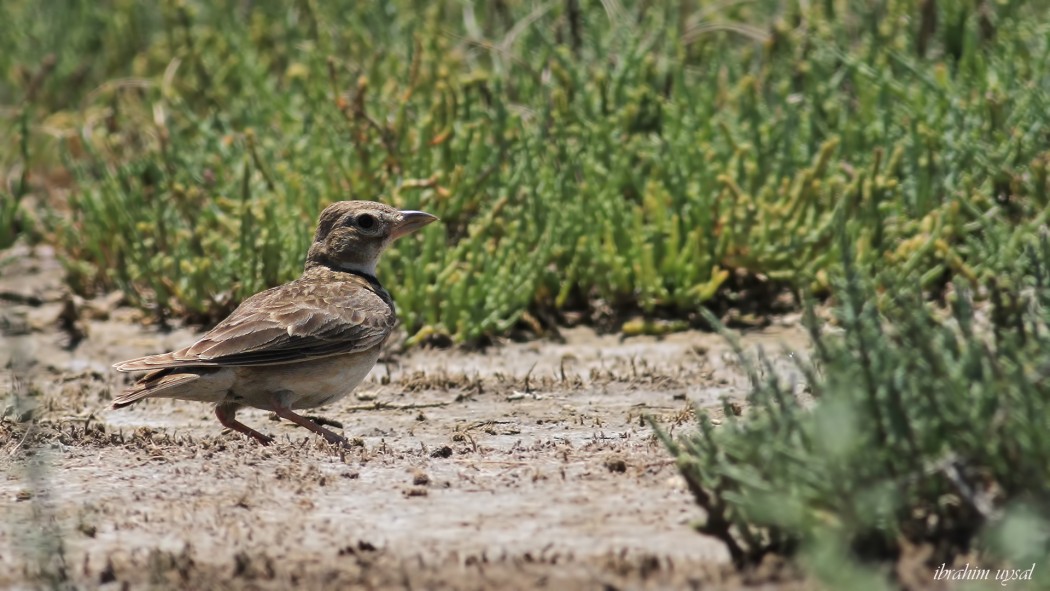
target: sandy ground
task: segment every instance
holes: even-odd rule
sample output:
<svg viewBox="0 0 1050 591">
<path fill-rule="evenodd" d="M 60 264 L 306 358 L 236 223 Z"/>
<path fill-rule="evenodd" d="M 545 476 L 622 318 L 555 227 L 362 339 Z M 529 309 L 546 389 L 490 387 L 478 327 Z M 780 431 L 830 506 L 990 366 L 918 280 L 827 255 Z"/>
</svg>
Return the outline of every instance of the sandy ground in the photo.
<svg viewBox="0 0 1050 591">
<path fill-rule="evenodd" d="M 694 406 L 719 419 L 722 396 L 743 399 L 747 382 L 719 337 L 690 331 L 661 338 L 597 335 L 586 328 L 566 330 L 563 343 L 509 343 L 483 351 L 417 350 L 390 356 L 351 397 L 313 413 L 338 422 L 355 447 L 345 452 L 263 411 L 241 411 L 240 419 L 278 439 L 266 449 L 221 428 L 207 404 L 153 399 L 123 410 L 109 410 L 108 401 L 129 379 L 108 369 L 114 361 L 188 345 L 195 332 L 187 327 L 161 332 L 111 297 L 85 302 L 71 297 L 62 286 L 61 268 L 45 249 L 0 252 L 0 411 L 0 588 L 185 588 L 189 589 L 392 588 L 510 589 L 805 588 L 780 568 L 747 577 L 731 571 L 723 546 L 689 527 L 702 515 L 643 417 L 649 414 L 673 433 L 694 428 Z M 791 318 L 745 337 L 748 347 L 762 346 L 789 372 L 780 344 L 804 348 L 804 333 Z"/>
</svg>

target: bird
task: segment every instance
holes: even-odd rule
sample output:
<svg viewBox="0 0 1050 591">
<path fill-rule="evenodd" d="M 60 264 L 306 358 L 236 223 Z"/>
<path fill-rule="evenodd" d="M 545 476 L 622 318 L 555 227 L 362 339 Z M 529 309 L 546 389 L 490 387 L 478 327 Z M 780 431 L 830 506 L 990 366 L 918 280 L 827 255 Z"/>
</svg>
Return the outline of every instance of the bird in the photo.
<svg viewBox="0 0 1050 591">
<path fill-rule="evenodd" d="M 176 351 L 118 362 L 112 367 L 121 372 L 149 371 L 112 400 L 112 407 L 122 408 L 148 398 L 170 398 L 215 404 L 214 414 L 224 427 L 248 436 L 265 446 L 274 439 L 236 420 L 238 410 L 245 407 L 261 408 L 314 432 L 333 444 L 348 444 L 345 438 L 294 411 L 330 404 L 348 395 L 362 382 L 378 360 L 381 346 L 398 323 L 393 299 L 376 277 L 376 267 L 381 253 L 395 241 L 439 219 L 423 211 L 402 210 L 373 201 L 338 201 L 323 209 L 300 278 L 249 296 L 228 316 L 192 344 Z"/>
</svg>

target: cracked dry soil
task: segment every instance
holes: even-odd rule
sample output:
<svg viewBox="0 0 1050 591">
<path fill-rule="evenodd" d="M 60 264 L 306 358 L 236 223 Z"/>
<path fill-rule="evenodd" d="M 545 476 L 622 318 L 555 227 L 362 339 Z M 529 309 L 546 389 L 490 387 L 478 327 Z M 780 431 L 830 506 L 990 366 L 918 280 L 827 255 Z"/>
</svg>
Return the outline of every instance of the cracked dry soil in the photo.
<svg viewBox="0 0 1050 591">
<path fill-rule="evenodd" d="M 424 349 L 389 355 L 352 396 L 313 414 L 338 422 L 354 446 L 345 452 L 263 411 L 242 410 L 243 421 L 278 439 L 266 449 L 220 427 L 208 404 L 152 399 L 126 409 L 109 410 L 109 398 L 130 379 L 109 369 L 114 361 L 183 346 L 194 337 L 192 328 L 159 331 L 111 296 L 85 302 L 67 294 L 58 262 L 44 248 L 0 252 L 0 385 L 0 515 L 0 588 L 143 588 L 172 589 L 403 588 L 508 589 L 806 588 L 793 572 L 777 565 L 747 576 L 733 572 L 721 543 L 696 533 L 689 525 L 702 516 L 664 449 L 641 418 L 649 414 L 671 431 L 694 429 L 694 406 L 719 419 L 722 396 L 744 399 L 747 380 L 718 336 L 696 332 L 625 339 L 580 328 L 565 330 L 565 342 L 512 343 L 476 352 Z M 745 335 L 745 343 L 778 354 L 780 344 L 803 349 L 806 336 L 792 321 Z"/>
</svg>

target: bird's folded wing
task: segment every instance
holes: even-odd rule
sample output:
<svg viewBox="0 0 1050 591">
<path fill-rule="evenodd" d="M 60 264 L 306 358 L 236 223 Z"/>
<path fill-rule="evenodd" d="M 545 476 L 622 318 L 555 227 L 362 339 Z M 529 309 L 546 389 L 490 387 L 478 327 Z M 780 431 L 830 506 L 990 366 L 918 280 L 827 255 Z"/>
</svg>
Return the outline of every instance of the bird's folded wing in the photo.
<svg viewBox="0 0 1050 591">
<path fill-rule="evenodd" d="M 396 323 L 395 311 L 362 279 L 353 276 L 350 280 L 319 284 L 305 284 L 294 282 L 259 293 L 245 301 L 227 318 L 189 347 L 175 352 L 131 360 L 115 365 L 118 370 L 131 371 L 190 366 L 242 366 L 282 363 L 368 350 L 381 344 L 391 332 Z"/>
</svg>

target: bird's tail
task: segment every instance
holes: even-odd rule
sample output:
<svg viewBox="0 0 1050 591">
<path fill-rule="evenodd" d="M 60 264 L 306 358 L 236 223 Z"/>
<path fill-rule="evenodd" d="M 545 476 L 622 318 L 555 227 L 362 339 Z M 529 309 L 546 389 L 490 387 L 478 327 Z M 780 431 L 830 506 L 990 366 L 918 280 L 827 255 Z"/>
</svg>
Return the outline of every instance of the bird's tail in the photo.
<svg viewBox="0 0 1050 591">
<path fill-rule="evenodd" d="M 195 372 L 177 372 L 175 368 L 165 368 L 148 373 L 119 395 L 113 399 L 112 408 L 117 409 L 125 407 L 145 398 L 160 396 L 164 396 L 174 388 L 185 385 L 198 379 L 200 375 Z"/>
</svg>

